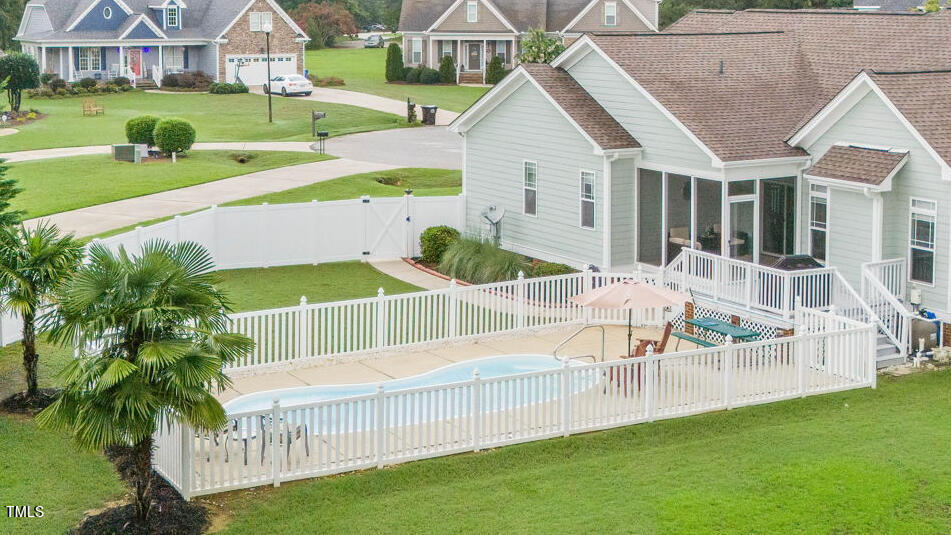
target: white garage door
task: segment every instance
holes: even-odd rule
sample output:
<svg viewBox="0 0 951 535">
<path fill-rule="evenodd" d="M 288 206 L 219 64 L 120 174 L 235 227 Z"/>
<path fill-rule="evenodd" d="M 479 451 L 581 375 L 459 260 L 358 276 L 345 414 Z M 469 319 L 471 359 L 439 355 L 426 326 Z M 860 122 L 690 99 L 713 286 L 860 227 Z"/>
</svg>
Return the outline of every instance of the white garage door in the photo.
<svg viewBox="0 0 951 535">
<path fill-rule="evenodd" d="M 233 83 L 240 79 L 246 86 L 263 85 L 267 78 L 267 61 L 265 55 L 248 54 L 250 55 L 226 55 L 226 82 Z M 297 54 L 271 54 L 271 76 L 291 74 L 297 74 Z"/>
</svg>

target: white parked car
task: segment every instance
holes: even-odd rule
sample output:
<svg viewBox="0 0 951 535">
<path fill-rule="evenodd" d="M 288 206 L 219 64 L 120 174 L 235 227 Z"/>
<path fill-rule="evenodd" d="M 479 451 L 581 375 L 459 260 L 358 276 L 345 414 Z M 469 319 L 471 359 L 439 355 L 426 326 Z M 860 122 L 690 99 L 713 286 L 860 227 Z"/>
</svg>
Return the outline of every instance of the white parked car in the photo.
<svg viewBox="0 0 951 535">
<path fill-rule="evenodd" d="M 278 93 L 284 96 L 296 94 L 299 95 L 311 95 L 314 89 L 313 85 L 308 79 L 303 76 L 294 74 L 295 75 L 279 75 L 272 77 L 271 82 L 263 87 L 266 94 L 270 92 Z"/>
</svg>

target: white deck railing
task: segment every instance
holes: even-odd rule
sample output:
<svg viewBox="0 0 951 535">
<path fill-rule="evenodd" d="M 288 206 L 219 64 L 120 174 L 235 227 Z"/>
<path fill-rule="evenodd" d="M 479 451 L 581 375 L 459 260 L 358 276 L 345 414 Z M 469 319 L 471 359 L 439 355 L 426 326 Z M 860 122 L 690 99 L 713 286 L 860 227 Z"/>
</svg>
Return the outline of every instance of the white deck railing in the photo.
<svg viewBox="0 0 951 535">
<path fill-rule="evenodd" d="M 229 426 L 217 433 L 196 432 L 180 426 L 162 427 L 155 437 L 157 470 L 187 497 L 314 477 L 590 431 L 841 390 L 875 386 L 874 326 L 859 326 L 831 313 L 803 313 L 803 322 L 811 324 L 818 332 L 777 339 L 603 363 L 570 366 L 482 380 L 476 371 L 471 380 L 388 392 L 379 387 L 377 393 L 287 407 L 277 400 L 269 410 L 228 414 Z"/>
<path fill-rule="evenodd" d="M 903 258 L 863 264 L 861 288 L 862 298 L 880 319 L 882 330 L 897 348 L 905 355 L 911 353 L 911 323 L 914 316 L 900 300 L 905 295 L 906 283 L 906 264 Z"/>
</svg>

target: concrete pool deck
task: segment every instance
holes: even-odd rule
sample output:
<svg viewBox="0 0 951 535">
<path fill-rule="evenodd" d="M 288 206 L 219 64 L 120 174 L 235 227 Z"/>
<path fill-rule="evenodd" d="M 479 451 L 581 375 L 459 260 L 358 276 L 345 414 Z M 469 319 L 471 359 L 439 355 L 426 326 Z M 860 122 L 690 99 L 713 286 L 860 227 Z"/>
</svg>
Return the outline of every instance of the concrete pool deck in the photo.
<svg viewBox="0 0 951 535">
<path fill-rule="evenodd" d="M 330 385 L 379 382 L 417 375 L 457 362 L 492 356 L 510 354 L 551 354 L 556 345 L 578 329 L 580 325 L 571 325 L 518 335 L 504 335 L 459 343 L 451 343 L 419 349 L 386 352 L 378 355 L 368 355 L 358 360 L 328 363 L 315 361 L 314 365 L 287 370 L 264 372 L 234 378 L 232 387 L 217 396 L 220 401 L 226 402 L 241 395 L 263 391 L 311 385 Z M 559 356 L 568 355 L 574 357 L 590 355 L 600 358 L 601 331 L 596 328 L 588 328 L 559 351 Z M 605 360 L 616 360 L 627 351 L 627 326 L 607 325 L 605 329 Z M 661 329 L 635 327 L 633 344 L 640 338 L 661 338 Z M 685 342 L 680 345 L 680 350 L 694 349 L 694 345 Z M 677 341 L 671 338 L 669 352 Z"/>
</svg>

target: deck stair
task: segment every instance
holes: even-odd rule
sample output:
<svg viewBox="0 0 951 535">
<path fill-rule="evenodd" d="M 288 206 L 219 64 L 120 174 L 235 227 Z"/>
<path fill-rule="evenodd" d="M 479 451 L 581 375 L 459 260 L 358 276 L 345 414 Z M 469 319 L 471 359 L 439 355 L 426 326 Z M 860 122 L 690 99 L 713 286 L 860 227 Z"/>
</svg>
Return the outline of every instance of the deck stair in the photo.
<svg viewBox="0 0 951 535">
<path fill-rule="evenodd" d="M 150 78 L 137 78 L 136 81 L 136 88 L 146 90 L 158 89 L 157 84 Z"/>
<path fill-rule="evenodd" d="M 483 76 L 483 72 L 460 72 L 459 75 L 458 83 L 463 84 L 484 84 Z"/>
</svg>

